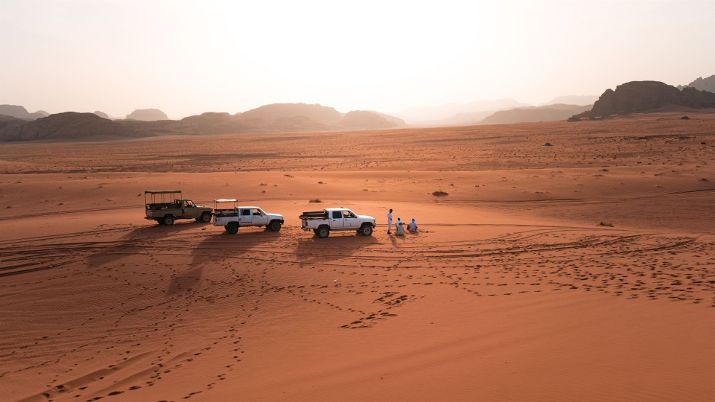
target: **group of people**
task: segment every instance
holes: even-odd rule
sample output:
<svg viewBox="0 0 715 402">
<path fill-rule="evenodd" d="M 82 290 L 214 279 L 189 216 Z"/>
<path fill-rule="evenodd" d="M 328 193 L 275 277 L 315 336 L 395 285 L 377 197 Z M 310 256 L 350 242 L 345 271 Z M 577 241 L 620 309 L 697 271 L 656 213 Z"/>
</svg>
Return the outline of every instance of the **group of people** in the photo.
<svg viewBox="0 0 715 402">
<path fill-rule="evenodd" d="M 405 236 L 404 222 L 398 216 L 395 226 L 395 236 Z M 387 233 L 389 234 L 393 233 L 391 231 L 393 220 L 393 209 L 389 209 L 387 216 Z M 411 233 L 417 233 L 417 226 L 416 222 L 413 217 L 407 225 L 407 231 Z"/>
</svg>

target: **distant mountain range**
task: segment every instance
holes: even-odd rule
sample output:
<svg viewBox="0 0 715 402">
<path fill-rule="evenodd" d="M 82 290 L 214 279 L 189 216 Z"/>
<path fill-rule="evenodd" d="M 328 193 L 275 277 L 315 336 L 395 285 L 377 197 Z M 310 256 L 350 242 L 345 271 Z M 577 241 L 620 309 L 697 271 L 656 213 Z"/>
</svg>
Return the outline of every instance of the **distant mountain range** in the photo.
<svg viewBox="0 0 715 402">
<path fill-rule="evenodd" d="M 560 96 L 553 99 L 544 106 L 553 105 L 563 104 L 568 105 L 573 105 L 584 106 L 591 105 L 599 98 L 595 96 L 571 95 L 565 96 Z"/>
<path fill-rule="evenodd" d="M 30 114 L 22 105 L 0 105 L 0 141 L 61 140 L 103 140 L 171 134 L 222 134 L 246 132 L 314 131 L 383 129 L 405 127 L 405 122 L 400 118 L 372 111 L 354 111 L 342 113 L 333 108 L 316 104 L 284 103 L 266 105 L 241 113 L 232 114 L 211 112 L 187 117 L 180 120 L 169 120 L 165 113 L 157 109 L 137 109 L 122 120 L 110 120 L 104 112 L 83 113 L 67 112 L 50 115 L 42 110 Z M 675 107 L 697 109 L 715 107 L 715 76 L 698 78 L 686 86 L 676 87 L 656 81 L 632 81 L 607 90 L 596 100 L 592 107 L 584 104 L 594 97 L 573 95 L 555 98 L 566 103 L 557 103 L 540 106 L 528 106 L 511 99 L 507 99 L 448 105 L 435 108 L 414 109 L 410 112 L 427 118 L 441 116 L 443 120 L 433 121 L 430 125 L 502 124 L 562 120 L 600 119 L 608 116 L 660 111 Z"/>
<path fill-rule="evenodd" d="M 476 124 L 485 117 L 497 111 L 529 106 L 529 105 L 510 98 L 503 99 L 483 100 L 465 103 L 454 103 L 437 106 L 422 107 L 406 109 L 397 115 L 413 124 L 420 125 L 438 126 L 459 125 Z"/>
<path fill-rule="evenodd" d="M 457 126 L 487 124 L 500 124 L 543 121 L 564 120 L 576 113 L 588 110 L 597 98 L 593 96 L 568 95 L 555 98 L 546 105 L 534 106 L 519 102 L 513 99 L 500 99 L 459 104 L 451 104 L 438 107 L 409 109 L 399 115 L 406 118 L 411 117 L 410 121 L 419 126 Z"/>
<path fill-rule="evenodd" d="M 51 115 L 31 121 L 0 113 L 0 141 L 57 140 L 100 140 L 171 134 L 221 134 L 242 132 L 356 130 L 395 128 L 405 126 L 404 121 L 395 117 L 371 111 L 354 111 L 344 114 L 332 108 L 316 104 L 271 104 L 233 115 L 226 113 L 207 113 L 187 117 L 180 120 L 165 120 L 166 115 L 158 109 L 148 109 L 132 112 L 132 119 L 118 120 L 108 120 L 102 112 L 86 113 L 65 112 Z"/>
<path fill-rule="evenodd" d="M 552 121 L 565 120 L 574 115 L 591 109 L 591 105 L 583 106 L 579 105 L 557 104 L 535 107 L 519 108 L 495 112 L 481 121 L 480 124 L 506 124 L 532 122 Z"/>
</svg>

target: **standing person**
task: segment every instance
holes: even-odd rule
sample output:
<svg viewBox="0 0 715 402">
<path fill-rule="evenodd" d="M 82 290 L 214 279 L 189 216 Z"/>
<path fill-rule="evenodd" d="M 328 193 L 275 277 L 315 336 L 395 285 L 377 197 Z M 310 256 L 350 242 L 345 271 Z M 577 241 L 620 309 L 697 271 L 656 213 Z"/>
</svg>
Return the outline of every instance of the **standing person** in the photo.
<svg viewBox="0 0 715 402">
<path fill-rule="evenodd" d="M 405 233 L 403 225 L 404 225 L 404 221 L 403 223 L 399 217 L 398 218 L 396 224 L 396 235 L 399 236 L 404 236 Z"/>
<path fill-rule="evenodd" d="M 391 227 L 393 219 L 393 210 L 391 209 L 389 209 L 389 211 L 387 215 L 387 234 L 391 234 Z"/>
</svg>

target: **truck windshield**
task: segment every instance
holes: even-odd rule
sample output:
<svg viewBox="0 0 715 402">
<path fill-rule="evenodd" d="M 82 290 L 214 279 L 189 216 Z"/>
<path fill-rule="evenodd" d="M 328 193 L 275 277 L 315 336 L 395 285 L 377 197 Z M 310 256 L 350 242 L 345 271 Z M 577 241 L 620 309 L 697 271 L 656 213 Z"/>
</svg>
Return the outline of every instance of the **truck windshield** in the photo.
<svg viewBox="0 0 715 402">
<path fill-rule="evenodd" d="M 351 211 L 344 211 L 343 214 L 344 217 L 347 218 L 356 218 L 356 215 Z"/>
</svg>

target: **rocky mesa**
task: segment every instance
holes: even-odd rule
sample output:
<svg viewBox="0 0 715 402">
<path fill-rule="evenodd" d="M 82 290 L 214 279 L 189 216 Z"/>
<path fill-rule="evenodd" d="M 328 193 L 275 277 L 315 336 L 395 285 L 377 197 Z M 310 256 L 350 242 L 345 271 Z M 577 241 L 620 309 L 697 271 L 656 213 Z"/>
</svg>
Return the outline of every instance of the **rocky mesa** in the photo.
<svg viewBox="0 0 715 402">
<path fill-rule="evenodd" d="M 654 112 L 672 106 L 676 106 L 695 109 L 708 108 L 715 108 L 715 93 L 704 91 L 691 87 L 686 87 L 682 89 L 656 81 L 633 81 L 617 86 L 615 90 L 609 89 L 604 92 L 594 104 L 591 110 L 572 116 L 569 120 L 574 121 L 585 119 L 596 119 L 616 115 L 644 112 Z"/>
</svg>

